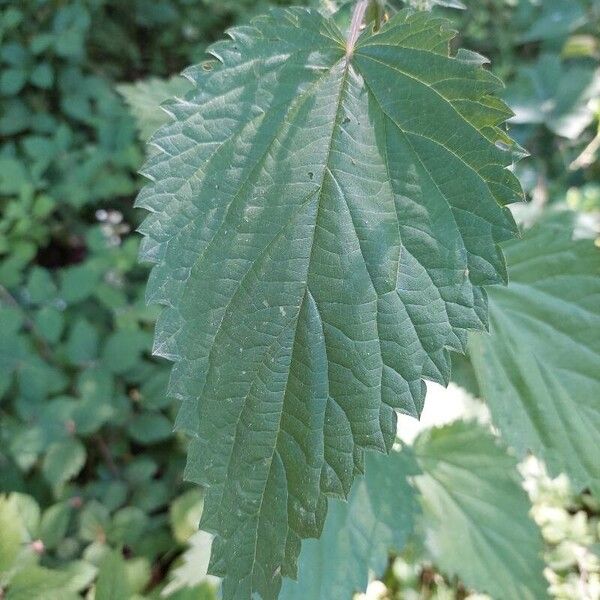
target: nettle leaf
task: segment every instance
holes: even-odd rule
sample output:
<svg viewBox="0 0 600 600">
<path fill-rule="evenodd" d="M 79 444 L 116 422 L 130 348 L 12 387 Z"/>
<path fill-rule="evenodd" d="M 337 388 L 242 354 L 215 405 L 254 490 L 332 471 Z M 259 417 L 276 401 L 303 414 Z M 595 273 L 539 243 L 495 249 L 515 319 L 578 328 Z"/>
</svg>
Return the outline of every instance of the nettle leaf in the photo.
<svg viewBox="0 0 600 600">
<path fill-rule="evenodd" d="M 414 479 L 420 491 L 428 546 L 438 566 L 449 575 L 458 575 L 467 586 L 505 600 L 537 600 L 547 597 L 542 560 L 543 544 L 541 533 L 529 515 L 531 504 L 521 484 L 516 467 L 516 462 L 486 429 L 474 422 L 457 421 L 445 427 L 427 430 L 418 437 L 414 445 L 417 461 L 424 474 Z"/>
<path fill-rule="evenodd" d="M 552 476 L 566 471 L 577 490 L 600 482 L 600 462 L 596 459 L 600 443 L 600 250 L 591 239 L 573 240 L 573 213 L 562 213 L 545 219 L 526 233 L 523 240 L 505 245 L 511 279 L 508 288 L 492 287 L 488 290 L 490 301 L 490 335 L 472 335 L 470 354 L 483 395 L 490 407 L 493 419 L 509 443 L 523 455 L 529 450 L 544 459 Z"/>
<path fill-rule="evenodd" d="M 143 258 L 154 262 L 146 298 L 165 305 L 157 326 L 155 353 L 175 362 L 169 392 L 183 402 L 177 426 L 193 435 L 186 476 L 208 488 L 201 528 L 215 534 L 210 573 L 224 577 L 225 598 L 277 597 L 282 575 L 295 577 L 301 538 L 320 536 L 327 508 L 327 496 L 347 497 L 355 474 L 363 471 L 364 449 L 390 451 L 396 432 L 396 411 L 418 416 L 425 394 L 424 378 L 448 383 L 450 349 L 464 351 L 468 329 L 484 329 L 487 309 L 481 285 L 505 281 L 507 271 L 497 243 L 511 237 L 515 226 L 505 205 L 521 198 L 519 183 L 505 167 L 511 163 L 510 140 L 499 127 L 511 113 L 493 94 L 500 82 L 482 67 L 482 57 L 463 51 L 450 58 L 447 47 L 453 34 L 445 21 L 424 13 L 400 12 L 375 34 L 369 27 L 355 42 L 347 42 L 334 21 L 308 9 L 279 10 L 229 32 L 231 39 L 209 49 L 216 58 L 186 71 L 196 88 L 184 98 L 167 104 L 173 119 L 151 139 L 154 150 L 142 172 L 153 182 L 140 193 L 138 204 L 152 212 L 143 225 Z"/>
<path fill-rule="evenodd" d="M 299 561 L 298 584 L 286 579 L 280 596 L 281 600 L 347 600 L 367 588 L 369 571 L 382 574 L 387 566 L 389 550 L 401 551 L 412 531 L 415 517 L 419 512 L 415 491 L 407 479 L 419 472 L 413 456 L 406 449 L 402 452 L 392 452 L 390 457 L 372 453 L 366 454 L 365 476 L 358 479 L 352 489 L 348 502 L 334 501 L 330 505 L 326 522 L 320 539 L 305 542 Z"/>
</svg>

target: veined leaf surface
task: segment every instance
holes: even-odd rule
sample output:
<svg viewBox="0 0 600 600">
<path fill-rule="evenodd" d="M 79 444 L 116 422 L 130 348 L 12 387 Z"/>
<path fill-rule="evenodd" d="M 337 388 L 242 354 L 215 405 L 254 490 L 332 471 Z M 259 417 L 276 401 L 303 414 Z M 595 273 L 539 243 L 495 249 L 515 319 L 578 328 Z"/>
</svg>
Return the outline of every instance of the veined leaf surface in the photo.
<svg viewBox="0 0 600 600">
<path fill-rule="evenodd" d="M 505 281 L 504 259 L 496 244 L 510 237 L 515 226 L 504 205 L 521 198 L 518 182 L 508 170 L 510 139 L 498 128 L 511 113 L 493 96 L 500 82 L 482 67 L 482 57 L 463 51 L 450 58 L 447 46 L 453 35 L 446 22 L 424 13 L 400 12 L 376 34 L 369 29 L 350 45 L 332 20 L 306 9 L 280 10 L 229 32 L 231 39 L 210 47 L 215 59 L 186 71 L 196 89 L 167 107 L 174 119 L 152 138 L 153 152 L 143 171 L 153 182 L 141 192 L 138 204 L 152 212 L 143 225 L 143 257 L 156 263 L 148 287 L 148 300 L 166 305 L 157 326 L 155 353 L 175 361 L 170 391 L 183 402 L 177 425 L 193 435 L 186 477 L 208 487 L 201 527 L 215 534 L 210 572 L 223 577 L 225 598 L 277 597 L 283 575 L 295 577 L 301 538 L 320 536 L 329 496 L 347 497 L 355 474 L 362 470 L 364 449 L 389 451 L 396 433 L 396 411 L 419 415 L 425 392 L 423 377 L 446 384 L 449 374 L 448 349 L 464 350 L 468 329 L 482 329 L 486 321 L 486 301 L 480 285 Z"/>
<path fill-rule="evenodd" d="M 418 463 L 423 472 L 415 480 L 421 494 L 427 543 L 437 565 L 449 575 L 457 575 L 467 586 L 505 600 L 540 600 L 548 597 L 546 590 L 548 585 L 543 576 L 543 543 L 541 534 L 529 513 L 531 505 L 522 485 L 516 468 L 517 462 L 486 429 L 474 422 L 457 421 L 449 425 L 424 431 L 415 441 L 414 448 Z"/>
<path fill-rule="evenodd" d="M 600 484 L 600 462 L 597 457 L 600 444 L 600 249 L 589 239 L 573 240 L 573 214 L 563 213 L 543 220 L 525 234 L 524 239 L 505 245 L 512 280 L 507 288 L 490 287 L 490 335 L 473 335 L 470 345 L 470 354 L 483 395 L 490 408 L 494 420 L 506 440 L 522 454 L 531 451 L 544 460 L 553 476 L 566 472 L 577 489 Z"/>
<path fill-rule="evenodd" d="M 347 502 L 335 500 L 330 504 L 327 519 L 320 539 L 304 542 L 300 557 L 297 582 L 285 580 L 280 596 L 281 600 L 347 600 L 366 589 L 370 571 L 380 575 L 385 571 L 390 551 L 401 551 L 413 529 L 415 517 L 420 513 L 415 492 L 408 479 L 420 472 L 411 452 L 405 449 L 401 452 L 393 451 L 390 457 L 374 453 L 367 453 L 365 463 L 365 475 L 356 481 Z"/>
</svg>

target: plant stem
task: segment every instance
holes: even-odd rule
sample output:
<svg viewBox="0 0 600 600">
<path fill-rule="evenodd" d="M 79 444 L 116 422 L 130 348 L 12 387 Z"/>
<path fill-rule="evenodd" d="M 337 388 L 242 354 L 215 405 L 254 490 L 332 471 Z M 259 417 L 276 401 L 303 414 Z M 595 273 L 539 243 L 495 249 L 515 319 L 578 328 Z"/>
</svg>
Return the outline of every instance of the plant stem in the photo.
<svg viewBox="0 0 600 600">
<path fill-rule="evenodd" d="M 349 58 L 351 57 L 357 40 L 360 34 L 361 28 L 363 24 L 365 14 L 369 6 L 370 0 L 360 0 L 355 6 L 353 14 L 346 47 L 346 57 Z"/>
</svg>

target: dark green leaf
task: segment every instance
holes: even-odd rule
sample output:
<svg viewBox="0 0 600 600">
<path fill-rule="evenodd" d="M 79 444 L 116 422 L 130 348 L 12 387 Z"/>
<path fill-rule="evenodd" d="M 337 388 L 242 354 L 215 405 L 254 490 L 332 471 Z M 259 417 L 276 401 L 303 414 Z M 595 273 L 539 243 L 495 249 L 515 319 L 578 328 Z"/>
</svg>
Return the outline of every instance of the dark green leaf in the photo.
<svg viewBox="0 0 600 600">
<path fill-rule="evenodd" d="M 511 163 L 511 140 L 498 127 L 511 113 L 490 94 L 499 89 L 499 81 L 482 67 L 482 57 L 463 51 L 451 59 L 447 45 L 453 34 L 446 22 L 424 13 L 400 12 L 377 33 L 367 29 L 352 48 L 334 23 L 313 11 L 293 9 L 257 19 L 250 27 L 230 30 L 231 39 L 210 48 L 219 61 L 209 61 L 186 72 L 197 87 L 183 99 L 166 105 L 174 119 L 152 138 L 154 150 L 143 171 L 154 183 L 141 192 L 138 203 L 153 213 L 144 223 L 143 257 L 155 262 L 148 289 L 148 300 L 167 305 L 157 325 L 155 353 L 176 361 L 170 392 L 184 401 L 178 424 L 194 434 L 186 477 L 209 487 L 201 527 L 216 533 L 210 571 L 224 577 L 225 598 L 276 597 L 283 575 L 293 575 L 301 538 L 319 536 L 326 513 L 326 495 L 347 497 L 355 474 L 362 469 L 364 449 L 390 451 L 396 434 L 396 411 L 419 415 L 425 392 L 424 377 L 447 384 L 450 371 L 448 349 L 464 350 L 468 329 L 483 329 L 487 316 L 481 285 L 502 282 L 507 274 L 497 243 L 511 237 L 515 226 L 504 204 L 520 199 L 520 184 L 505 167 Z"/>
</svg>

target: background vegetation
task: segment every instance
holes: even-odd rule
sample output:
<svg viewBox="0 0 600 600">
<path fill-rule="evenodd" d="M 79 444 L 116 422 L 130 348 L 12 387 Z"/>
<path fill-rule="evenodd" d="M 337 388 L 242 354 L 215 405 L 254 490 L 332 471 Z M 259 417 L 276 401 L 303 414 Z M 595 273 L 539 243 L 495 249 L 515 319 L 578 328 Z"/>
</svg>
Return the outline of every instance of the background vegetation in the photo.
<svg viewBox="0 0 600 600">
<path fill-rule="evenodd" d="M 185 90 L 184 80 L 163 81 L 203 58 L 203 49 L 230 25 L 265 9 L 269 2 L 200 0 L 33 0 L 0 2 L 0 598 L 36 600 L 81 598 L 214 598 L 215 581 L 202 581 L 202 566 L 207 560 L 207 536 L 194 533 L 202 505 L 201 492 L 182 481 L 186 439 L 171 432 L 177 408 L 165 394 L 169 365 L 150 357 L 155 309 L 144 306 L 146 268 L 137 262 L 139 238 L 134 232 L 144 214 L 132 208 L 134 196 L 143 182 L 137 174 L 145 152 L 143 141 L 165 116 L 155 107 L 174 90 Z M 491 58 L 491 68 L 507 82 L 505 98 L 516 113 L 511 132 L 532 155 L 515 167 L 531 202 L 521 209 L 521 219 L 532 219 L 542 210 L 565 204 L 584 214 L 583 226 L 597 232 L 600 207 L 599 121 L 600 117 L 600 4 L 591 0 L 485 0 L 467 3 L 467 11 L 451 10 L 456 1 L 416 0 L 412 4 L 446 13 L 460 32 L 458 43 Z M 550 481 L 538 462 L 528 461 L 522 469 L 546 543 L 546 575 L 555 598 L 600 598 L 598 499 L 592 492 L 574 496 L 565 477 Z M 402 556 L 390 558 L 390 566 L 368 590 L 369 598 L 475 598 L 474 594 L 436 569 L 417 536 Z M 477 396 L 468 371 L 457 365 L 456 381 Z M 464 393 L 454 388 L 460 406 L 465 407 Z"/>
</svg>

